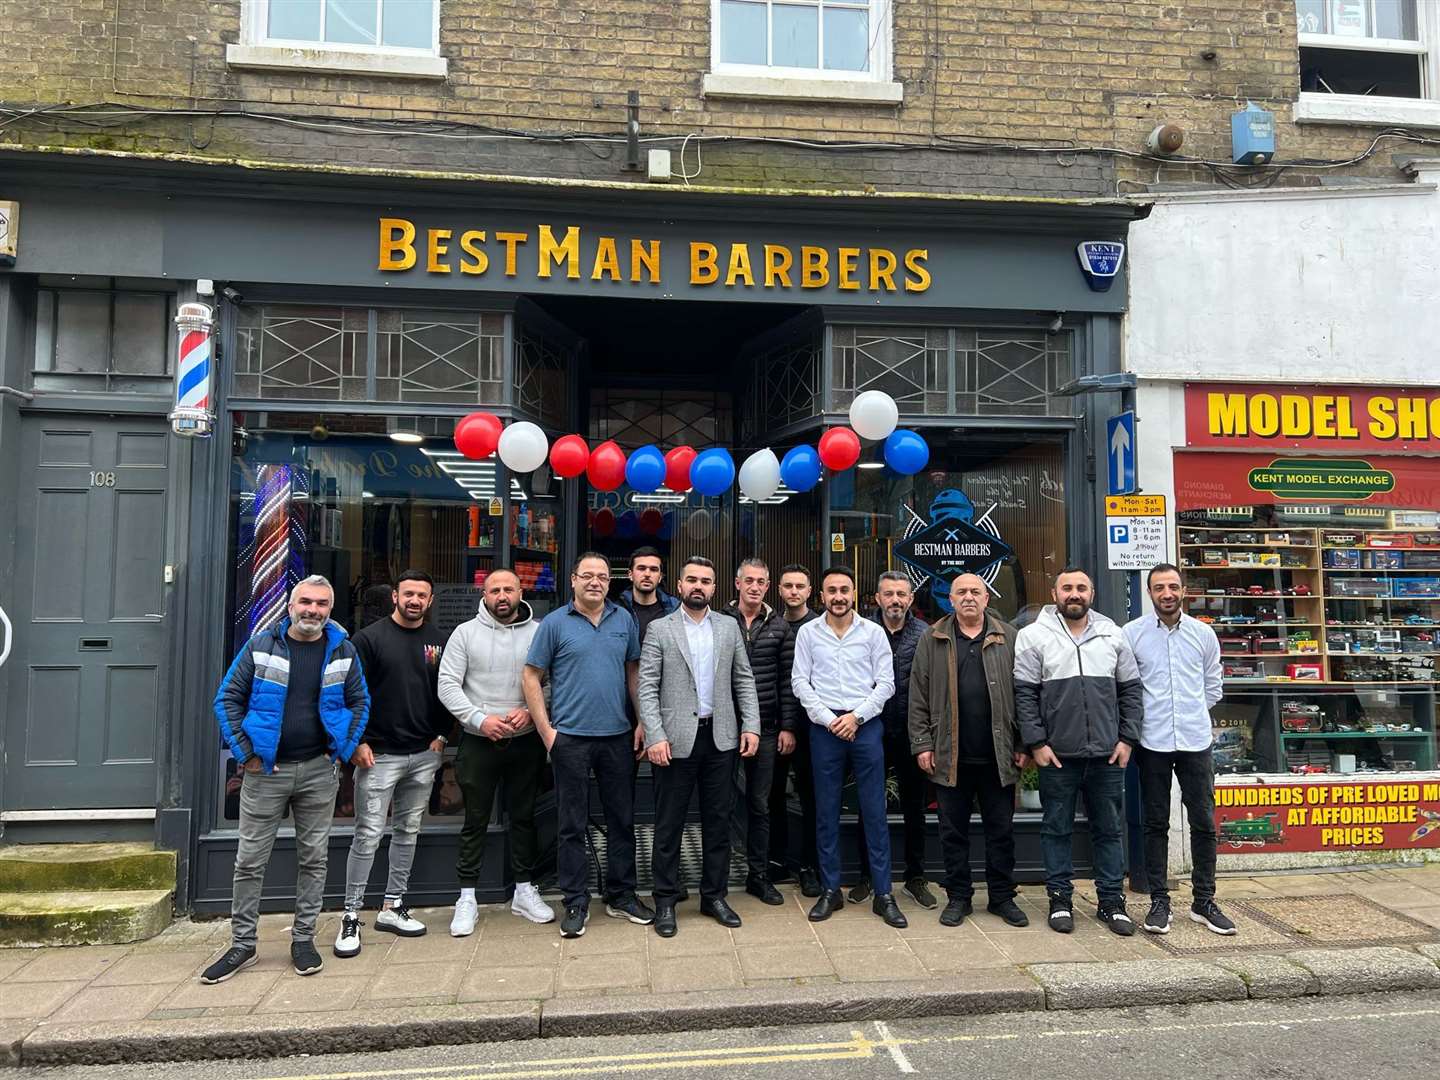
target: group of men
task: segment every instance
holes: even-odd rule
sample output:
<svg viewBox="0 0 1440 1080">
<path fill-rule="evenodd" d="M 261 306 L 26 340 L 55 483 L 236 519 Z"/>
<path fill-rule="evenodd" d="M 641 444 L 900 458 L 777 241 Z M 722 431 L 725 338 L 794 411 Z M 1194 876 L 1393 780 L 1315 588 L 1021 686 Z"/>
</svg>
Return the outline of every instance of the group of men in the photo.
<svg viewBox="0 0 1440 1080">
<path fill-rule="evenodd" d="M 1101 922 L 1118 934 L 1133 934 L 1122 888 L 1122 778 L 1132 752 L 1138 753 L 1152 904 L 1143 929 L 1166 934 L 1171 918 L 1166 876 L 1171 778 L 1177 776 L 1190 820 L 1195 859 L 1193 918 L 1221 934 L 1235 931 L 1214 901 L 1214 832 L 1209 710 L 1220 697 L 1219 649 L 1212 629 L 1183 613 L 1180 571 L 1162 563 L 1147 578 L 1153 610 L 1122 628 L 1092 608 L 1094 586 L 1085 571 L 1068 567 L 1054 580 L 1053 604 L 1019 632 L 988 609 L 989 586 L 972 573 L 951 582 L 951 612 L 930 626 L 913 614 L 910 580 L 893 570 L 879 576 L 872 619 L 859 617 L 854 571 L 832 566 L 818 578 L 819 613 L 808 606 L 815 585 L 803 565 L 784 566 L 777 584 L 782 608 L 769 606 L 770 572 L 762 559 L 746 559 L 735 572 L 736 601 L 716 610 L 717 567 L 700 555 L 686 559 L 666 593 L 660 552 L 642 547 L 631 557 L 629 590 L 612 602 L 609 559 L 587 551 L 572 566 L 572 600 L 538 622 L 509 569 L 489 574 L 476 615 L 446 637 L 426 620 L 435 590 L 428 573 L 407 570 L 395 585 L 393 613 L 349 637 L 330 617 L 334 589 L 319 575 L 296 584 L 283 622 L 247 641 L 221 682 L 214 710 L 242 777 L 230 949 L 200 979 L 220 983 L 255 962 L 261 882 L 282 817 L 293 816 L 298 866 L 291 963 L 302 976 L 324 967 L 314 943 L 341 761 L 355 765 L 355 827 L 347 864 L 344 912 L 332 952 L 343 959 L 360 953 L 364 898 L 387 817 L 391 826 L 387 883 L 373 929 L 413 938 L 427 931 L 404 903 L 423 812 L 455 724 L 461 731 L 455 770 L 465 803 L 451 935 L 473 934 L 479 913 L 476 895 L 492 805 L 503 780 L 514 885 L 511 912 L 540 924 L 557 919 L 536 888 L 535 803 L 547 757 L 553 769 L 557 816 L 556 866 L 562 937 L 583 936 L 589 917 L 587 842 L 593 776 L 605 823 L 604 911 L 670 937 L 678 933 L 681 843 L 692 799 L 699 797 L 701 838 L 700 913 L 734 929 L 742 919 L 726 900 L 736 791 L 742 785 L 747 891 L 769 905 L 785 903 L 775 884 L 790 849 L 787 786 L 792 770 L 804 825 L 797 875 L 813 921 L 826 920 L 848 902 L 841 889 L 840 820 L 850 775 L 859 816 L 861 881 L 848 894 L 894 928 L 908 925 L 893 893 L 886 777 L 894 770 L 903 814 L 905 892 L 922 908 L 939 907 L 925 876 L 925 818 L 932 784 L 945 869 L 942 925 L 958 926 L 973 909 L 968 830 L 976 803 L 983 823 L 988 910 L 1013 926 L 1029 925 L 1015 898 L 1014 791 L 1022 768 L 1038 766 L 1049 926 L 1073 931 L 1072 835 L 1079 796 L 1084 795 Z M 654 785 L 653 910 L 637 895 L 634 783 L 641 759 L 648 760 Z"/>
</svg>

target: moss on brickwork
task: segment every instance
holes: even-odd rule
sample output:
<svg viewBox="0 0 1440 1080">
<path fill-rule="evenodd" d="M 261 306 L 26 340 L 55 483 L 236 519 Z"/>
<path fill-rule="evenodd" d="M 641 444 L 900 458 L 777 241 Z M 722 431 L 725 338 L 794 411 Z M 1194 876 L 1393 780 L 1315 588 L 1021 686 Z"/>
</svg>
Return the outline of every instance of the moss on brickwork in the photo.
<svg viewBox="0 0 1440 1080">
<path fill-rule="evenodd" d="M 167 889 L 89 892 L 32 892 L 0 893 L 0 945 L 49 945 L 124 944 L 153 937 L 168 925 L 173 915 L 172 894 Z"/>
<path fill-rule="evenodd" d="M 71 889 L 96 891 L 101 890 L 172 889 L 175 883 L 176 855 L 170 851 L 157 851 L 152 846 L 140 843 L 23 845 L 0 848 L 0 893 L 37 892 Z"/>
</svg>

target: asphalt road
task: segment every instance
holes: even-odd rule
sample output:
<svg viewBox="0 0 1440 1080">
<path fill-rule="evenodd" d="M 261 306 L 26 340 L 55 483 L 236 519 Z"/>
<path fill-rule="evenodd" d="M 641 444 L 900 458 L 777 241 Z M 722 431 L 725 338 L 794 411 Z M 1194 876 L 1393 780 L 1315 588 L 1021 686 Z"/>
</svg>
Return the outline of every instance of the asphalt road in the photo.
<svg viewBox="0 0 1440 1080">
<path fill-rule="evenodd" d="M 284 1060 L 16 1070 L 12 1076 L 74 1080 L 351 1080 L 546 1080 L 559 1077 L 628 1078 L 651 1075 L 698 1080 L 812 1080 L 816 1078 L 973 1077 L 985 1080 L 1113 1080 L 1117 1077 L 1162 1077 L 1166 1080 L 1280 1080 L 1345 1077 L 1372 1080 L 1432 1075 L 1440 1056 L 1440 992 L 1350 998 L 1102 1011 L 1002 1015 L 982 1018 L 860 1023 L 654 1036 L 548 1040 Z"/>
</svg>

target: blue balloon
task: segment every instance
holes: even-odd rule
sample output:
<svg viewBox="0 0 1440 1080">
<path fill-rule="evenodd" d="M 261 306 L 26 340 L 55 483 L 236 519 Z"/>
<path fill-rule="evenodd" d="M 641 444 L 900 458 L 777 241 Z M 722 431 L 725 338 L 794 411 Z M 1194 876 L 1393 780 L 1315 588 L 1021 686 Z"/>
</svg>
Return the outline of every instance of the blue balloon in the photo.
<svg viewBox="0 0 1440 1080">
<path fill-rule="evenodd" d="M 635 491 L 643 493 L 651 493 L 657 490 L 664 482 L 666 467 L 663 454 L 654 445 L 646 445 L 636 450 L 629 456 L 625 470 L 626 483 Z"/>
<path fill-rule="evenodd" d="M 928 445 L 922 436 L 913 430 L 897 429 L 884 442 L 883 453 L 886 464 L 893 470 L 902 475 L 912 475 L 924 469 L 928 463 L 930 454 Z"/>
<path fill-rule="evenodd" d="M 734 482 L 736 471 L 733 459 L 728 451 L 722 448 L 712 448 L 700 452 L 691 464 L 690 475 L 693 489 L 700 494 L 706 496 L 718 496 L 728 490 Z"/>
<path fill-rule="evenodd" d="M 819 481 L 822 474 L 822 464 L 816 449 L 809 445 L 798 445 L 787 451 L 782 460 L 780 468 L 781 479 L 790 490 L 797 492 L 805 492 L 811 490 Z"/>
</svg>

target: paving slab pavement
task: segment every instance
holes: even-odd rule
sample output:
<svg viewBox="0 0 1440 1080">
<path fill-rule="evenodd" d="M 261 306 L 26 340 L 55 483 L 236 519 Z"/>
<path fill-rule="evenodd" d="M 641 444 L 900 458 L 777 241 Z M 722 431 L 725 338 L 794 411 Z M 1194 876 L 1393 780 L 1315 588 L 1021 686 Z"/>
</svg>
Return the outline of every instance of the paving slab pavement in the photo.
<svg viewBox="0 0 1440 1080">
<path fill-rule="evenodd" d="M 579 940 L 561 941 L 556 927 L 524 923 L 501 905 L 484 909 L 475 934 L 463 940 L 448 936 L 449 908 L 414 912 L 430 929 L 424 938 L 400 940 L 366 929 L 361 955 L 341 961 L 330 953 L 339 915 L 322 915 L 317 942 L 327 966 L 317 976 L 298 978 L 288 964 L 288 917 L 262 918 L 260 962 L 220 986 L 201 986 L 197 972 L 229 946 L 228 923 L 180 921 L 153 940 L 132 946 L 0 949 L 0 1058 L 35 1063 L 131 1061 L 327 1052 L 451 1042 L 820 1021 L 839 1017 L 873 1019 L 1039 1009 L 1088 1008 L 1440 987 L 1440 925 L 1424 916 L 1440 911 L 1439 866 L 1221 878 L 1220 899 L 1239 924 L 1239 935 L 1223 939 L 1186 920 L 1190 895 L 1185 882 L 1173 894 L 1177 920 L 1171 936 L 1119 938 L 1093 919 L 1093 883 L 1077 882 L 1075 934 L 1058 935 L 1045 926 L 1043 890 L 1028 886 L 1021 894 L 1032 926 L 1016 929 L 983 912 L 984 894 L 976 896 L 977 915 L 954 929 L 897 893 L 911 924 L 905 931 L 888 928 L 864 905 L 848 906 L 822 925 L 807 921 L 808 901 L 788 886 L 784 906 L 771 908 L 744 894 L 731 897 L 744 925 L 732 932 L 699 915 L 695 900 L 681 906 L 678 937 L 663 940 L 648 929 L 597 914 Z M 1138 921 L 1147 905 L 1135 896 L 1131 911 Z"/>
</svg>

